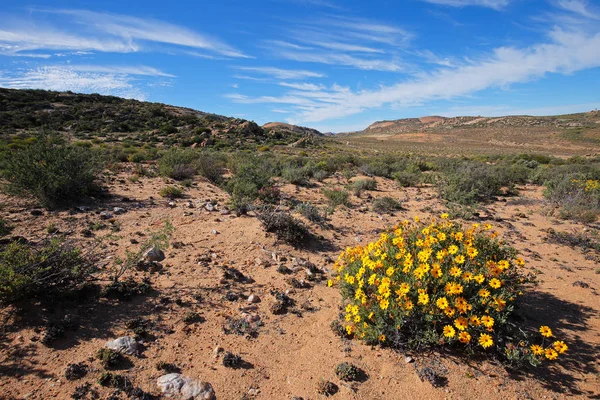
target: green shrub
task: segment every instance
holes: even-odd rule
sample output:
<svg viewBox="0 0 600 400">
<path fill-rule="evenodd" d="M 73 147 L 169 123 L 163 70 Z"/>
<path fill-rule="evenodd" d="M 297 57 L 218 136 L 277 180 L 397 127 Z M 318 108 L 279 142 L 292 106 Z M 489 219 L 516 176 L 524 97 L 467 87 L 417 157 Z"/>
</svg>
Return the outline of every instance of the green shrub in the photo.
<svg viewBox="0 0 600 400">
<path fill-rule="evenodd" d="M 301 203 L 296 206 L 295 210 L 302 215 L 308 220 L 315 223 L 322 223 L 325 219 L 319 209 L 313 205 L 309 203 Z"/>
<path fill-rule="evenodd" d="M 352 187 L 353 192 L 358 198 L 362 192 L 365 191 L 372 191 L 377 189 L 377 182 L 373 179 L 360 179 L 362 180 L 357 180 L 353 182 Z"/>
<path fill-rule="evenodd" d="M 123 358 L 121 354 L 112 349 L 106 348 L 100 348 L 96 353 L 96 358 L 105 369 L 111 369 L 116 368 Z"/>
<path fill-rule="evenodd" d="M 465 205 L 471 205 L 479 202 L 488 201 L 496 197 L 505 193 L 501 190 L 504 185 L 508 184 L 512 186 L 512 182 L 503 182 L 498 175 L 497 169 L 489 165 L 476 163 L 464 163 L 451 170 L 446 172 L 438 187 L 441 197 L 447 201 Z"/>
<path fill-rule="evenodd" d="M 329 205 L 331 209 L 335 209 L 337 206 L 342 205 L 349 206 L 349 199 L 350 195 L 347 191 L 338 189 L 323 189 L 323 195 L 327 198 Z"/>
<path fill-rule="evenodd" d="M 398 210 L 402 209 L 400 202 L 388 196 L 384 196 L 376 199 L 373 201 L 372 210 L 377 213 L 391 213 Z"/>
<path fill-rule="evenodd" d="M 224 163 L 222 159 L 215 155 L 210 153 L 202 152 L 195 164 L 196 168 L 199 174 L 205 178 L 210 182 L 214 184 L 219 184 L 223 181 L 224 167 Z"/>
<path fill-rule="evenodd" d="M 175 186 L 166 186 L 159 191 L 160 196 L 172 199 L 177 198 L 179 198 L 183 197 L 183 190 Z"/>
<path fill-rule="evenodd" d="M 415 223 L 406 222 L 380 235 L 379 240 L 370 244 L 347 249 L 334 265 L 345 306 L 345 332 L 371 344 L 379 343 L 403 349 L 421 349 L 427 346 L 440 346 L 455 347 L 467 352 L 493 352 L 510 363 L 518 365 L 525 361 L 537 366 L 545 357 L 552 360 L 567 349 L 563 342 L 548 343 L 536 333 L 526 332 L 522 324 L 512 318 L 516 300 L 526 288 L 529 278 L 521 271 L 524 261 L 516 256 L 516 251 L 502 244 L 491 231 L 492 225 L 481 226 L 476 224 L 466 227 L 443 219 L 421 222 L 415 216 Z M 544 326 L 539 329 L 543 336 L 551 337 L 550 329 Z M 530 338 L 535 335 L 534 343 L 541 342 L 545 349 L 536 344 L 531 346 Z M 328 286 L 335 283 L 330 279 Z"/>
<path fill-rule="evenodd" d="M 586 179 L 579 175 L 570 174 L 563 176 L 558 176 L 546 182 L 546 187 L 544 191 L 544 196 L 555 205 L 560 208 L 559 214 L 562 219 L 571 219 L 586 223 L 591 223 L 595 221 L 600 213 L 600 181 L 592 179 Z"/>
<path fill-rule="evenodd" d="M 283 179 L 290 183 L 295 185 L 304 186 L 309 183 L 310 175 L 306 169 L 300 168 L 289 167 L 282 170 L 281 175 Z"/>
<path fill-rule="evenodd" d="M 54 208 L 79 199 L 83 196 L 94 194 L 98 189 L 97 176 L 101 170 L 101 164 L 96 154 L 87 148 L 68 145 L 62 140 L 55 136 L 40 136 L 36 141 L 22 149 L 7 152 L 0 163 L 1 175 L 7 182 L 6 189 L 7 193 L 21 196 L 26 195 L 34 197 L 45 207 Z"/>
<path fill-rule="evenodd" d="M 193 149 L 183 149 L 173 148 L 164 153 L 158 162 L 159 172 L 161 176 L 169 177 L 176 180 L 180 180 L 189 179 L 196 175 L 196 171 L 195 164 L 198 159 L 198 155 Z"/>
<path fill-rule="evenodd" d="M 36 245 L 19 241 L 12 242 L 0 249 L 0 302 L 11 303 L 21 300 L 36 297 L 41 297 L 75 289 L 87 281 L 94 269 L 91 261 L 85 257 L 79 249 L 63 242 L 58 239 L 53 239 L 45 243 Z"/>
<path fill-rule="evenodd" d="M 392 174 L 392 178 L 397 181 L 398 185 L 401 187 L 414 187 L 422 183 L 424 174 L 420 172 L 399 171 Z"/>
</svg>

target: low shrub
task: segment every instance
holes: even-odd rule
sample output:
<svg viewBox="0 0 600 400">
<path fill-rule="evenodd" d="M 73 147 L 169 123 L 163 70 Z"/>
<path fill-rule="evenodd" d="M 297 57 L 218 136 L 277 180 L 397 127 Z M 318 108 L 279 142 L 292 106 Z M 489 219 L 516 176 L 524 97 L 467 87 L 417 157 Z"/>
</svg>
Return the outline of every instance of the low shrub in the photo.
<svg viewBox="0 0 600 400">
<path fill-rule="evenodd" d="M 224 162 L 221 158 L 216 155 L 209 153 L 203 152 L 205 153 L 201 153 L 198 159 L 195 163 L 195 166 L 199 174 L 205 178 L 210 182 L 214 184 L 220 184 L 223 180 L 223 175 L 225 171 L 224 166 Z"/>
<path fill-rule="evenodd" d="M 464 163 L 446 172 L 438 187 L 441 197 L 447 201 L 465 205 L 472 205 L 481 202 L 492 200 L 495 196 L 499 196 L 505 194 L 502 190 L 503 186 L 509 185 L 509 191 L 513 186 L 513 182 L 503 182 L 498 175 L 495 167 L 484 164 L 474 163 Z"/>
<path fill-rule="evenodd" d="M 195 164 L 198 159 L 198 153 L 191 149 L 183 149 L 173 148 L 164 153 L 158 161 L 159 175 L 178 180 L 190 179 L 197 173 L 194 163 Z"/>
<path fill-rule="evenodd" d="M 310 238 L 310 234 L 307 228 L 299 221 L 286 212 L 270 208 L 266 208 L 258 214 L 258 218 L 261 222 L 267 232 L 275 233 L 277 239 L 289 244 L 296 246 L 304 243 Z"/>
<path fill-rule="evenodd" d="M 12 242 L 0 249 L 0 302 L 13 303 L 20 300 L 48 296 L 57 293 L 63 293 L 76 289 L 89 280 L 92 273 L 95 269 L 91 257 L 84 255 L 80 249 L 55 238 L 39 245 L 18 241 Z"/>
<path fill-rule="evenodd" d="M 301 203 L 296 206 L 295 210 L 303 216 L 308 220 L 315 223 L 322 223 L 325 218 L 317 207 L 309 203 Z"/>
<path fill-rule="evenodd" d="M 99 188 L 97 177 L 102 168 L 100 160 L 96 153 L 85 147 L 78 147 L 70 145 L 58 137 L 49 135 L 41 136 L 34 142 L 20 149 L 9 151 L 4 154 L 1 163 L 0 175 L 8 182 L 5 187 L 7 193 L 20 196 L 31 196 L 38 200 L 42 206 L 49 208 L 55 208 L 77 200 L 84 196 L 96 193 Z"/>
<path fill-rule="evenodd" d="M 347 191 L 338 189 L 323 189 L 323 195 L 327 198 L 329 205 L 330 209 L 334 210 L 337 206 L 342 205 L 349 206 L 350 204 L 349 199 L 350 195 Z"/>
<path fill-rule="evenodd" d="M 546 187 L 544 191 L 544 196 L 553 204 L 559 208 L 559 216 L 564 219 L 571 219 L 586 223 L 591 223 L 596 221 L 597 217 L 600 213 L 600 181 L 596 180 L 583 178 L 579 175 L 568 175 L 564 176 L 559 176 L 546 182 Z"/>
<path fill-rule="evenodd" d="M 310 179 L 310 175 L 308 171 L 303 168 L 299 168 L 289 167 L 282 170 L 281 175 L 283 179 L 292 184 L 300 186 L 304 186 L 308 185 Z"/>
<path fill-rule="evenodd" d="M 467 352 L 492 351 L 510 363 L 517 364 L 527 361 L 536 366 L 545 358 L 551 360 L 568 349 L 562 340 L 548 344 L 544 340 L 552 336 L 550 327 L 539 328 L 543 337 L 542 344 L 531 344 L 527 333 L 511 319 L 516 301 L 531 280 L 522 272 L 523 260 L 517 257 L 515 250 L 500 243 L 488 224 L 482 226 L 475 224 L 467 227 L 445 220 L 443 215 L 442 221 L 433 219 L 427 223 L 406 221 L 381 235 L 376 242 L 347 249 L 334 265 L 341 293 L 346 305 L 345 324 L 346 332 L 371 344 L 379 343 L 406 349 L 413 349 L 436 345 L 457 347 Z M 328 285 L 333 285 L 335 281 L 329 280 Z"/>
<path fill-rule="evenodd" d="M 400 202 L 388 196 L 383 196 L 385 197 L 380 197 L 374 200 L 372 206 L 372 210 L 377 213 L 391 213 L 398 210 L 402 209 Z"/>
<path fill-rule="evenodd" d="M 414 187 L 422 183 L 424 174 L 420 172 L 399 171 L 392 174 L 392 178 L 397 182 L 400 187 Z"/>
<path fill-rule="evenodd" d="M 13 227 L 7 222 L 4 219 L 0 218 L 0 237 L 7 235 L 12 231 Z"/>
<path fill-rule="evenodd" d="M 362 180 L 357 180 L 352 183 L 352 189 L 354 194 L 358 197 L 360 197 L 360 194 L 364 191 L 372 191 L 377 189 L 377 182 L 373 179 L 360 179 Z"/>
<path fill-rule="evenodd" d="M 123 356 L 115 350 L 107 348 L 102 348 L 97 351 L 96 355 L 96 359 L 99 361 L 103 368 L 108 369 L 113 369 L 117 367 L 123 360 Z"/>
<path fill-rule="evenodd" d="M 177 198 L 181 198 L 183 197 L 183 193 L 182 189 L 175 186 L 167 186 L 165 187 L 159 191 L 160 196 L 165 197 L 171 199 Z"/>
</svg>

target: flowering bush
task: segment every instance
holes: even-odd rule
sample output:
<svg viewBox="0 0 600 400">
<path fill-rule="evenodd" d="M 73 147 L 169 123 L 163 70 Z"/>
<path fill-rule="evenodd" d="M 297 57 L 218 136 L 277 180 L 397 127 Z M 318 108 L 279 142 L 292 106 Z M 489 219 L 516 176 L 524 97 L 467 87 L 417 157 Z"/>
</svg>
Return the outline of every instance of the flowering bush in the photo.
<svg viewBox="0 0 600 400">
<path fill-rule="evenodd" d="M 554 359 L 568 348 L 562 341 L 545 348 L 540 345 L 529 345 L 526 334 L 508 321 L 516 300 L 531 280 L 521 272 L 524 262 L 512 248 L 503 245 L 496 239 L 497 233 L 491 231 L 492 225 L 474 224 L 467 228 L 448 220 L 448 214 L 443 214 L 441 220 L 432 219 L 429 223 L 421 222 L 416 216 L 413 222 L 406 221 L 381 235 L 376 242 L 347 249 L 335 262 L 336 278 L 345 302 L 345 332 L 369 343 L 380 343 L 414 349 L 433 344 L 461 346 L 469 352 L 497 350 L 511 361 L 527 360 L 535 366 L 544 358 Z M 552 337 L 549 327 L 542 327 L 540 333 L 545 337 Z M 327 285 L 335 284 L 332 279 Z"/>
</svg>

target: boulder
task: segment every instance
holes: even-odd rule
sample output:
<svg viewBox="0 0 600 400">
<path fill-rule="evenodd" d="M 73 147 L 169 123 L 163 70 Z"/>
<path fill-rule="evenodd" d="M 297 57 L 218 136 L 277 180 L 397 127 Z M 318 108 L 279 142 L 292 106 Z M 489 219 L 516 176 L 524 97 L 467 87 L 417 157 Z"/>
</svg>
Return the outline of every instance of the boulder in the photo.
<svg viewBox="0 0 600 400">
<path fill-rule="evenodd" d="M 156 245 L 148 250 L 144 253 L 143 257 L 146 261 L 155 262 L 159 262 L 164 260 L 165 258 L 164 252 L 158 248 Z"/>
<path fill-rule="evenodd" d="M 123 336 L 125 337 L 120 337 L 111 341 L 108 341 L 105 345 L 105 347 L 113 350 L 123 354 L 137 354 L 138 350 L 138 342 L 134 338 L 127 336 Z"/>
<path fill-rule="evenodd" d="M 166 397 L 184 400 L 215 400 L 216 396 L 211 384 L 190 378 L 177 373 L 172 373 L 161 376 L 157 380 L 157 384 L 160 389 L 162 394 Z"/>
</svg>

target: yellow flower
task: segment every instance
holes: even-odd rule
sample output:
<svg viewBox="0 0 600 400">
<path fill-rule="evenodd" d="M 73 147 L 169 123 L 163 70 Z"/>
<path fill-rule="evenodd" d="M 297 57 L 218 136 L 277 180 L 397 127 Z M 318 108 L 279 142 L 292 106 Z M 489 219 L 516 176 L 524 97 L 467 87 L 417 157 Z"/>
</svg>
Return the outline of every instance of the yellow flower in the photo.
<svg viewBox="0 0 600 400">
<path fill-rule="evenodd" d="M 358 315 L 357 314 L 354 318 L 354 322 L 357 323 L 359 323 L 361 321 L 361 317 Z"/>
<path fill-rule="evenodd" d="M 488 328 L 493 327 L 494 323 L 495 322 L 493 318 L 487 315 L 485 315 L 481 317 L 481 322 L 484 326 Z"/>
<path fill-rule="evenodd" d="M 418 297 L 418 303 L 421 304 L 425 305 L 429 303 L 429 295 L 427 294 L 420 294 Z"/>
<path fill-rule="evenodd" d="M 369 316 L 368 314 L 368 319 L 371 320 L 373 318 L 374 314 L 374 312 L 370 312 Z"/>
<path fill-rule="evenodd" d="M 456 245 L 452 245 L 448 247 L 448 253 L 452 255 L 456 254 L 458 251 L 459 250 L 457 246 Z"/>
<path fill-rule="evenodd" d="M 552 330 L 547 326 L 541 326 L 539 330 L 542 335 L 542 336 L 547 337 L 552 337 Z"/>
<path fill-rule="evenodd" d="M 327 281 L 327 285 L 328 287 L 332 287 L 333 285 L 333 280 L 330 279 Z"/>
<path fill-rule="evenodd" d="M 405 303 L 405 308 L 410 311 L 411 310 L 412 310 L 414 306 L 412 302 L 413 301 L 407 300 Z"/>
<path fill-rule="evenodd" d="M 384 299 L 380 301 L 380 307 L 382 310 L 386 310 L 387 309 L 389 305 L 389 301 L 386 299 Z"/>
<path fill-rule="evenodd" d="M 441 219 L 447 219 L 449 218 L 449 214 L 448 213 L 444 213 L 442 214 L 441 215 Z"/>
<path fill-rule="evenodd" d="M 434 264 L 432 269 L 431 271 L 431 275 L 435 278 L 440 278 L 443 274 L 443 273 L 439 264 Z"/>
<path fill-rule="evenodd" d="M 471 247 L 467 249 L 467 254 L 471 259 L 476 257 L 478 254 L 478 250 L 476 248 L 472 247 Z"/>
<path fill-rule="evenodd" d="M 455 336 L 455 329 L 451 326 L 450 325 L 446 325 L 443 329 L 443 333 L 445 337 L 451 338 Z"/>
<path fill-rule="evenodd" d="M 486 289 L 480 289 L 478 293 L 480 297 L 484 298 L 484 299 L 490 296 L 490 292 Z"/>
<path fill-rule="evenodd" d="M 492 346 L 493 344 L 493 340 L 491 336 L 487 334 L 481 334 L 478 341 L 481 346 L 486 349 Z"/>
<path fill-rule="evenodd" d="M 553 349 L 549 348 L 545 350 L 545 357 L 550 360 L 554 360 L 558 357 L 558 353 Z"/>
<path fill-rule="evenodd" d="M 376 274 L 372 274 L 369 278 L 368 280 L 368 284 L 371 285 L 373 285 L 374 284 L 377 277 L 377 275 Z"/>
<path fill-rule="evenodd" d="M 492 278 L 489 283 L 489 286 L 493 288 L 493 289 L 497 289 L 501 287 L 502 284 L 501 281 L 496 278 Z"/>
<path fill-rule="evenodd" d="M 437 307 L 441 309 L 442 310 L 446 309 L 449 305 L 448 301 L 447 300 L 445 297 L 440 297 L 436 302 Z"/>
<path fill-rule="evenodd" d="M 381 334 L 380 336 L 379 334 L 378 340 L 381 342 L 385 342 L 386 338 L 387 337 L 383 334 Z"/>
<path fill-rule="evenodd" d="M 444 312 L 447 317 L 452 318 L 455 314 L 455 310 L 450 307 L 449 307 L 445 309 Z"/>
<path fill-rule="evenodd" d="M 452 267 L 449 272 L 453 277 L 457 277 L 461 275 L 462 273 L 462 269 L 457 267 Z"/>
<path fill-rule="evenodd" d="M 468 327 L 468 320 L 464 317 L 460 317 L 454 320 L 454 324 L 458 330 L 463 331 Z"/>
<path fill-rule="evenodd" d="M 346 328 L 346 331 L 348 335 L 351 335 L 353 330 L 353 327 L 350 325 L 348 325 L 344 328 Z"/>
<path fill-rule="evenodd" d="M 459 333 L 459 340 L 460 342 L 465 344 L 470 342 L 471 338 L 471 336 L 468 332 L 464 331 Z"/>
<path fill-rule="evenodd" d="M 485 280 L 485 277 L 481 274 L 477 274 L 479 275 L 475 275 L 473 278 L 478 284 L 482 284 Z"/>
<path fill-rule="evenodd" d="M 410 286 L 405 282 L 404 281 L 396 291 L 396 294 L 400 296 L 403 295 L 407 294 L 410 290 Z"/>
<path fill-rule="evenodd" d="M 554 349 L 559 353 L 561 354 L 565 353 L 568 349 L 568 346 L 563 342 L 565 341 L 555 341 L 553 344 Z"/>
<path fill-rule="evenodd" d="M 454 260 L 456 262 L 454 263 L 460 264 L 464 264 L 465 260 L 465 257 L 463 255 L 460 255 L 456 256 Z"/>
<path fill-rule="evenodd" d="M 471 325 L 475 326 L 479 326 L 480 324 L 480 318 L 474 315 L 472 316 L 471 316 L 469 320 Z"/>
<path fill-rule="evenodd" d="M 393 267 L 389 267 L 386 271 L 386 275 L 390 277 L 394 274 L 395 271 Z"/>
<path fill-rule="evenodd" d="M 420 220 L 419 216 L 414 216 L 414 221 L 418 223 Z"/>
<path fill-rule="evenodd" d="M 530 348 L 534 355 L 540 355 L 544 354 L 544 350 L 541 346 L 537 345 L 531 345 Z"/>
<path fill-rule="evenodd" d="M 503 271 L 509 268 L 510 265 L 508 261 L 506 260 L 502 260 L 498 262 L 498 267 Z"/>
</svg>

